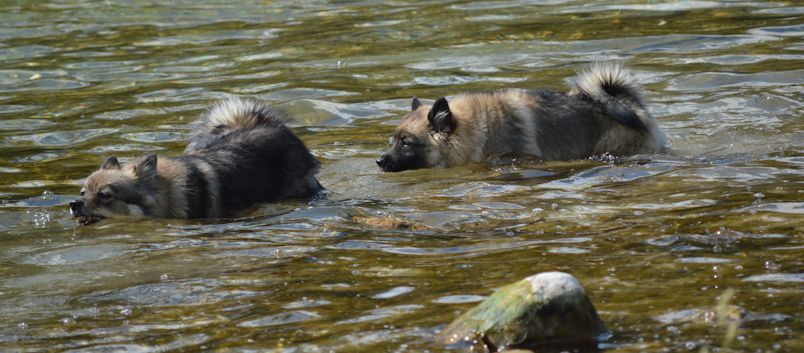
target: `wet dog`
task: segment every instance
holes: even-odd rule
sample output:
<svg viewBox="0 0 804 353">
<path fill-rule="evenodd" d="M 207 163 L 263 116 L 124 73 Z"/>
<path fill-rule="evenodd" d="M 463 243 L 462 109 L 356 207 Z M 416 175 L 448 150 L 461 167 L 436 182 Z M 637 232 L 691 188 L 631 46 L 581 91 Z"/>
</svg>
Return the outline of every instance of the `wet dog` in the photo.
<svg viewBox="0 0 804 353">
<path fill-rule="evenodd" d="M 610 63 L 594 65 L 579 74 L 575 86 L 567 94 L 546 90 L 505 89 L 486 93 L 461 94 L 448 101 L 443 97 L 436 100 L 432 106 L 425 106 L 414 97 L 410 112 L 405 115 L 391 139 L 391 149 L 375 161 L 383 171 L 393 172 L 419 168 L 448 167 L 483 161 L 490 157 L 508 154 L 528 154 L 544 160 L 566 160 L 584 158 L 607 153 L 617 156 L 623 156 L 644 153 L 661 153 L 665 147 L 665 137 L 655 120 L 646 109 L 641 87 L 623 65 Z"/>
<path fill-rule="evenodd" d="M 85 180 L 79 199 L 70 203 L 70 210 L 80 224 L 89 224 L 106 217 L 121 216 L 178 218 L 208 218 L 227 217 L 257 204 L 291 198 L 309 198 L 320 192 L 322 188 L 315 177 L 320 165 L 299 138 L 283 124 L 288 118 L 283 112 L 256 102 L 231 98 L 219 102 L 203 114 L 183 155 L 173 158 L 151 155 L 137 158 L 122 166 L 115 157 L 109 157 L 100 168 Z"/>
</svg>

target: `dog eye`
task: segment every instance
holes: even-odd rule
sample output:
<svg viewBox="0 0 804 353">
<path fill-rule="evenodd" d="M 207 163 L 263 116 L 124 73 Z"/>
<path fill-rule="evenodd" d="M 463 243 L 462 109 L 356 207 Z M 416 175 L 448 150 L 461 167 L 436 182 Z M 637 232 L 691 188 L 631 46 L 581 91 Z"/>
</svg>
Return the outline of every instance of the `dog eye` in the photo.
<svg viewBox="0 0 804 353">
<path fill-rule="evenodd" d="M 84 196 L 85 195 L 85 191 L 80 191 L 80 196 Z"/>
<path fill-rule="evenodd" d="M 105 192 L 98 192 L 97 195 L 100 199 L 108 199 L 111 195 Z"/>
</svg>

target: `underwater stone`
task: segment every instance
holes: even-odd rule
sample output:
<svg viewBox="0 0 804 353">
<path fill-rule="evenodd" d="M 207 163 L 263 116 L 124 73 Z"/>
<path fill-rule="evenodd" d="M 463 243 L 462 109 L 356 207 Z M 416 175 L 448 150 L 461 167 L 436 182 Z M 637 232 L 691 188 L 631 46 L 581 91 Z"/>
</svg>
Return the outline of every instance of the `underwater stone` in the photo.
<svg viewBox="0 0 804 353">
<path fill-rule="evenodd" d="M 599 317 L 595 309 L 578 280 L 569 274 L 560 272 L 546 272 L 531 276 L 512 284 L 502 287 L 486 300 L 453 321 L 440 335 L 447 345 L 468 345 L 474 348 L 482 344 L 490 353 L 512 348 L 527 348 L 565 346 L 588 346 L 612 336 Z"/>
</svg>

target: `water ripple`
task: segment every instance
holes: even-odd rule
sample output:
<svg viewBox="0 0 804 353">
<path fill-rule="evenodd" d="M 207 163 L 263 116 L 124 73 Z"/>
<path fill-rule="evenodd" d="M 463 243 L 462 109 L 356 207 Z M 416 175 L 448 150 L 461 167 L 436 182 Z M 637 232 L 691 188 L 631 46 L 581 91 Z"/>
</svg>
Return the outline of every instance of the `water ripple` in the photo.
<svg viewBox="0 0 804 353">
<path fill-rule="evenodd" d="M 237 325 L 241 327 L 262 327 L 282 325 L 317 319 L 321 317 L 321 316 L 314 312 L 304 311 L 290 311 L 256 319 L 242 322 Z"/>
<path fill-rule="evenodd" d="M 128 133 L 121 135 L 122 138 L 136 142 L 149 142 L 154 143 L 163 142 L 186 141 L 188 140 L 188 134 L 186 133 L 173 132 L 165 131 L 159 132 Z"/>
<path fill-rule="evenodd" d="M 7 120 L 0 120 L 0 130 L 37 130 L 48 127 L 53 126 L 55 123 L 51 121 L 39 119 L 9 119 Z M 23 111 L 36 108 L 33 106 L 22 108 L 24 106 L 0 106 L 0 114 L 6 113 L 5 108 L 9 108 L 13 110 L 8 112 L 16 113 Z"/>
<path fill-rule="evenodd" d="M 380 308 L 372 310 L 358 317 L 350 319 L 335 322 L 335 325 L 352 324 L 364 322 L 375 321 L 397 316 L 406 315 L 423 308 L 423 305 L 417 305 L 412 304 L 408 305 L 402 305 Z"/>
<path fill-rule="evenodd" d="M 526 249 L 547 244 L 569 244 L 589 242 L 592 238 L 582 237 L 569 238 L 546 240 L 537 240 L 515 241 L 504 243 L 488 243 L 473 245 L 468 245 L 451 247 L 433 248 L 403 247 L 387 247 L 381 248 L 381 251 L 395 254 L 414 255 L 443 255 L 448 254 L 452 255 L 459 254 L 480 253 L 487 254 L 514 249 L 519 250 Z"/>
<path fill-rule="evenodd" d="M 84 263 L 98 261 L 114 257 L 121 256 L 133 250 L 134 246 L 116 245 L 99 245 L 97 246 L 78 246 L 59 249 L 33 255 L 25 255 L 27 256 L 19 261 L 28 264 L 53 266 L 82 264 Z"/>
<path fill-rule="evenodd" d="M 397 297 L 414 291 L 416 287 L 406 286 L 398 286 L 400 287 L 395 287 L 383 292 L 374 295 L 370 297 L 373 299 L 388 299 Z"/>
<path fill-rule="evenodd" d="M 712 90 L 717 88 L 734 87 L 762 87 L 792 85 L 804 85 L 804 70 L 794 70 L 790 71 L 768 72 L 750 74 L 720 73 L 705 72 L 692 75 L 686 75 L 676 79 L 671 80 L 668 89 L 672 90 L 687 91 L 695 91 Z"/>
<path fill-rule="evenodd" d="M 804 273 L 776 273 L 770 274 L 755 275 L 744 278 L 743 281 L 752 282 L 780 282 L 799 283 L 804 282 Z"/>
<path fill-rule="evenodd" d="M 196 305 L 214 303 L 226 300 L 236 300 L 266 294 L 262 292 L 243 290 L 222 290 L 218 288 L 222 283 L 218 281 L 211 281 L 191 280 L 193 281 L 143 284 L 117 290 L 96 292 L 83 296 L 82 302 L 97 302 L 114 301 L 138 305 L 157 306 Z"/>
<path fill-rule="evenodd" d="M 105 128 L 103 129 L 91 129 L 85 130 L 63 131 L 52 132 L 30 135 L 20 135 L 8 137 L 7 141 L 14 143 L 29 142 L 35 145 L 48 146 L 69 146 L 79 144 L 100 137 L 113 134 L 119 132 L 119 129 Z"/>
</svg>

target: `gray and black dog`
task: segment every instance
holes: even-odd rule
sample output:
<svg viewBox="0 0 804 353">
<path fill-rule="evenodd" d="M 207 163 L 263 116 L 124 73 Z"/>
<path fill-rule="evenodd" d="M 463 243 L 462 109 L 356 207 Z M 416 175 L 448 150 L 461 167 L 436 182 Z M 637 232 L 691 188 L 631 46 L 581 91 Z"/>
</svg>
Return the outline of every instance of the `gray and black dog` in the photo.
<svg viewBox="0 0 804 353">
<path fill-rule="evenodd" d="M 376 160 L 382 171 L 391 172 L 420 168 L 449 167 L 485 160 L 490 157 L 513 153 L 526 154 L 545 160 L 566 160 L 584 158 L 607 153 L 622 156 L 644 153 L 662 153 L 665 148 L 666 138 L 656 121 L 647 111 L 641 88 L 622 64 L 608 63 L 594 65 L 579 74 L 575 85 L 568 94 L 546 90 L 505 89 L 486 93 L 461 94 L 448 101 L 443 97 L 436 100 L 432 106 L 425 106 L 414 97 L 410 112 L 405 115 L 391 138 L 391 149 Z"/>
<path fill-rule="evenodd" d="M 184 155 L 172 158 L 153 155 L 137 158 L 122 166 L 115 157 L 109 157 L 100 168 L 85 180 L 79 199 L 70 203 L 70 210 L 80 224 L 90 224 L 102 218 L 120 216 L 180 218 L 213 218 L 230 216 L 257 204 L 291 198 L 311 198 L 324 190 L 315 177 L 320 165 L 300 139 L 283 124 L 288 118 L 284 112 L 253 101 L 230 98 L 218 102 L 202 115 Z"/>
</svg>

